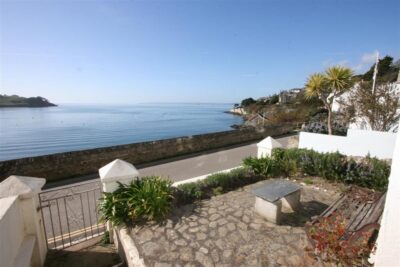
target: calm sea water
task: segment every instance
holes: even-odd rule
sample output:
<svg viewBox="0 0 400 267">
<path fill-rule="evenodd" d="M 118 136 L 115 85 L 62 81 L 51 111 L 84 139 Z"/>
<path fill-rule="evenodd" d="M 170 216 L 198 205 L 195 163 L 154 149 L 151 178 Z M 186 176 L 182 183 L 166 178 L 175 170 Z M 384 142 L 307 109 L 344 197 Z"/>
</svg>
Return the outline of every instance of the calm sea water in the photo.
<svg viewBox="0 0 400 267">
<path fill-rule="evenodd" d="M 231 124 L 239 124 L 243 121 L 240 117 L 224 113 L 227 110 L 231 108 L 232 104 L 142 104 L 131 106 L 102 106 L 62 105 L 57 107 L 43 108 L 0 108 L 0 160 L 12 159 L 33 156 L 123 144 L 162 139 L 183 136 L 214 132 L 230 130 Z"/>
</svg>

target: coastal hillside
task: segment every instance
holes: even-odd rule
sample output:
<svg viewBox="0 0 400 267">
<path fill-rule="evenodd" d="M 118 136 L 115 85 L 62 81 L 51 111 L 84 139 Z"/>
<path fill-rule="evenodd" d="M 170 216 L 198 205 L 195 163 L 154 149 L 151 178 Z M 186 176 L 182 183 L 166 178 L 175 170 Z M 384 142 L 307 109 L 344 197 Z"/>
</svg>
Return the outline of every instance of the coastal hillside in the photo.
<svg viewBox="0 0 400 267">
<path fill-rule="evenodd" d="M 15 95 L 7 96 L 9 95 L 0 95 L 0 108 L 3 107 L 47 107 L 56 106 L 56 105 L 50 102 L 45 98 L 39 96 L 37 97 L 30 97 L 28 98 Z"/>
</svg>

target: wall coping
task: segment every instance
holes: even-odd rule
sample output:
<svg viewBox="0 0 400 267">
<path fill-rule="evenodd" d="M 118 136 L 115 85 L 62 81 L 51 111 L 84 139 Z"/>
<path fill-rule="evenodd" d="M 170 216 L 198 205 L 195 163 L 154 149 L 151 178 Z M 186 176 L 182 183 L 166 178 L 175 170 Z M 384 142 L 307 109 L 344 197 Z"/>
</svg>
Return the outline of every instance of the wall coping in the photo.
<svg viewBox="0 0 400 267">
<path fill-rule="evenodd" d="M 15 202 L 18 198 L 18 196 L 10 196 L 8 197 L 0 198 L 0 222 L 7 213 L 9 209 Z"/>
<path fill-rule="evenodd" d="M 0 183 L 0 198 L 18 195 L 20 199 L 23 199 L 32 197 L 36 194 L 39 193 L 46 182 L 46 179 L 42 178 L 29 177 L 25 176 L 18 176 L 12 175 Z"/>
</svg>

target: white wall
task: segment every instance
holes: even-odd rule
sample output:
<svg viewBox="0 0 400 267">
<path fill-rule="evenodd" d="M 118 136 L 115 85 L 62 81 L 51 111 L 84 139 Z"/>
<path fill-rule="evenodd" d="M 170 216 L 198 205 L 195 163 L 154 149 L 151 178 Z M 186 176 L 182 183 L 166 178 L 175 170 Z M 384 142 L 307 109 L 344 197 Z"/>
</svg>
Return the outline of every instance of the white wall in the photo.
<svg viewBox="0 0 400 267">
<path fill-rule="evenodd" d="M 39 206 L 38 194 L 45 183 L 45 179 L 40 178 L 17 176 L 11 176 L 0 183 L 0 267 L 10 267 L 23 266 L 38 267 L 43 266 L 47 251 L 45 236 Z"/>
<path fill-rule="evenodd" d="M 396 133 L 363 130 L 349 129 L 346 136 L 339 136 L 302 132 L 300 133 L 299 142 L 299 148 L 303 148 L 312 149 L 319 152 L 336 152 L 336 151 L 349 156 L 366 156 L 368 153 L 372 156 L 382 159 L 388 159 L 392 158 L 396 137 Z"/>
<path fill-rule="evenodd" d="M 25 235 L 20 208 L 18 196 L 9 197 L 0 199 L 0 260 L 1 266 L 7 267 L 10 266 L 10 267 L 14 265 L 14 261 L 19 252 L 20 247 L 23 241 Z"/>
<path fill-rule="evenodd" d="M 397 136 L 391 169 L 391 173 L 389 178 L 389 182 L 385 205 L 381 223 L 381 227 L 379 233 L 377 243 L 377 250 L 375 260 L 375 267 L 396 267 L 400 266 L 400 260 L 399 256 L 400 248 L 400 218 L 399 214 L 400 194 L 400 131 Z"/>
</svg>

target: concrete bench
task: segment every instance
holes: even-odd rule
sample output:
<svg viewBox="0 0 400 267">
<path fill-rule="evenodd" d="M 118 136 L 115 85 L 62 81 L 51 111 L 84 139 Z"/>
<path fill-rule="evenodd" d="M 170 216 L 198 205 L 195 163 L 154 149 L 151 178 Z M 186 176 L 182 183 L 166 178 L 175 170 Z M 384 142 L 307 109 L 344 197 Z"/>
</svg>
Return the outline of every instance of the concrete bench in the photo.
<svg viewBox="0 0 400 267">
<path fill-rule="evenodd" d="M 282 206 L 290 210 L 295 211 L 298 206 L 300 202 L 300 198 L 301 194 L 300 189 L 302 188 L 298 185 L 284 180 L 275 180 L 270 182 L 263 186 L 253 190 L 256 197 L 255 202 L 255 211 L 269 221 L 274 223 L 279 224 L 282 210 Z"/>
</svg>

